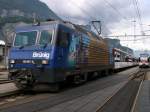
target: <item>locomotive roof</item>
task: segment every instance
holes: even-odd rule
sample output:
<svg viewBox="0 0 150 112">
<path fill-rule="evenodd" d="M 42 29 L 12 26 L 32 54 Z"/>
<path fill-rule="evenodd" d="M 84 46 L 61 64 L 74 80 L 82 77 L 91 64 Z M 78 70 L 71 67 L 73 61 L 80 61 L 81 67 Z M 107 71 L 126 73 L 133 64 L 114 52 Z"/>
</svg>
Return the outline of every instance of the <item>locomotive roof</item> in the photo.
<svg viewBox="0 0 150 112">
<path fill-rule="evenodd" d="M 52 25 L 59 24 L 63 25 L 73 30 L 78 30 L 76 31 L 82 32 L 88 35 L 89 32 L 93 37 L 97 38 L 95 39 L 103 40 L 103 38 L 102 37 L 97 35 L 93 32 L 80 26 L 80 25 L 73 24 L 73 23 L 65 21 L 48 21 L 46 22 L 42 22 L 34 24 L 27 24 L 20 26 L 16 27 L 16 31 L 19 32 L 19 31 L 23 31 L 36 30 L 34 29 L 40 30 L 40 26 L 44 26 L 47 27 L 45 26 L 49 27 L 47 26 L 54 24 Z"/>
<path fill-rule="evenodd" d="M 16 26 L 16 31 L 20 31 L 25 30 L 26 31 L 27 30 L 31 30 L 38 29 L 38 26 L 40 30 L 40 26 L 48 26 L 53 24 L 57 24 L 57 21 L 51 21 L 49 22 L 43 22 L 39 23 L 25 24 L 20 26 Z"/>
</svg>

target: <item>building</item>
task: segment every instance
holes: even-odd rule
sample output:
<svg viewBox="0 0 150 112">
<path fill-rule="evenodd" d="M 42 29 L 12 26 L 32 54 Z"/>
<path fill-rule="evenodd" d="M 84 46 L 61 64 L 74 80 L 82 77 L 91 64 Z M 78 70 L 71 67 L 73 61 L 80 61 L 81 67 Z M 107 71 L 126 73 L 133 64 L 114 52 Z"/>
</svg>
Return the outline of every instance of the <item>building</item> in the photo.
<svg viewBox="0 0 150 112">
<path fill-rule="evenodd" d="M 107 42 L 109 47 L 112 48 L 117 48 L 132 55 L 134 55 L 133 50 L 131 48 L 124 46 L 123 47 L 120 43 L 120 40 L 119 39 L 115 39 L 105 38 L 106 43 Z"/>
<path fill-rule="evenodd" d="M 8 66 L 8 57 L 10 46 L 7 46 L 6 51 L 6 57 L 5 54 L 5 42 L 2 40 L 0 40 L 0 69 L 5 68 L 9 67 Z"/>
</svg>

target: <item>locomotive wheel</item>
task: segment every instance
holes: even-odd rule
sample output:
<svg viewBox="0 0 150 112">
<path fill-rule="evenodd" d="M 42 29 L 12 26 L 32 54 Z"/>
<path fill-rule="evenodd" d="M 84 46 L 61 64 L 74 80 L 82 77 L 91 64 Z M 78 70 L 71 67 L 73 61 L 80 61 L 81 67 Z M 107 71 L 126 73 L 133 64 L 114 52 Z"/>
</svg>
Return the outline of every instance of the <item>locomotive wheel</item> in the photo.
<svg viewBox="0 0 150 112">
<path fill-rule="evenodd" d="M 98 72 L 94 72 L 93 75 L 93 77 L 98 77 L 99 75 L 99 73 Z"/>
<path fill-rule="evenodd" d="M 88 73 L 84 73 L 83 76 L 83 82 L 87 82 L 88 78 Z"/>
<path fill-rule="evenodd" d="M 103 77 L 107 76 L 107 72 L 104 70 L 102 71 L 101 72 L 101 76 Z"/>
<path fill-rule="evenodd" d="M 21 90 L 31 90 L 33 85 L 35 81 L 32 74 L 30 70 L 26 70 L 24 71 L 20 71 L 16 74 L 14 82 L 15 82 L 16 87 L 17 87 Z"/>
<path fill-rule="evenodd" d="M 75 75 L 73 80 L 74 84 L 80 84 L 81 82 L 81 76 L 79 75 Z"/>
<path fill-rule="evenodd" d="M 28 85 L 24 84 L 21 83 L 21 80 L 15 80 L 15 82 L 14 82 L 16 86 L 19 90 L 25 91 L 32 90 L 32 85 Z"/>
<path fill-rule="evenodd" d="M 85 83 L 86 82 L 88 78 L 88 74 L 86 73 L 78 75 L 76 75 L 74 77 L 74 81 L 73 79 L 74 84 L 78 84 Z"/>
<path fill-rule="evenodd" d="M 58 83 L 54 83 L 56 84 L 50 84 L 50 92 L 59 92 L 60 90 L 60 84 Z"/>
<path fill-rule="evenodd" d="M 17 88 L 21 89 L 19 90 L 24 90 L 26 87 L 26 85 L 21 84 L 20 81 L 15 80 L 15 82 L 14 82 Z"/>
</svg>

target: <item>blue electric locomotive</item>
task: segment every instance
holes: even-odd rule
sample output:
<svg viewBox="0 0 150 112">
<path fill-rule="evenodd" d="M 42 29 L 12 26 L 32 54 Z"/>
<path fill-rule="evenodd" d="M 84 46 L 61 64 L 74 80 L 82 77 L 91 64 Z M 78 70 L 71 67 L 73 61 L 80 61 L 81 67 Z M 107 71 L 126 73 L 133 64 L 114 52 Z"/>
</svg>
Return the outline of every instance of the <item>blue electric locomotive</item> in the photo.
<svg viewBox="0 0 150 112">
<path fill-rule="evenodd" d="M 113 58 L 110 56 L 107 44 L 105 42 L 101 37 L 98 37 L 93 33 L 77 25 L 71 23 L 59 21 L 52 21 L 48 22 L 41 23 L 37 25 L 27 25 L 16 28 L 16 32 L 13 44 L 9 54 L 9 69 L 10 73 L 9 78 L 15 80 L 16 86 L 24 90 L 33 89 L 33 90 L 40 85 L 48 87 L 49 90 L 54 91 L 60 90 L 59 89 L 60 82 L 67 80 L 77 83 L 85 82 L 89 76 L 94 75 L 101 73 L 105 73 L 112 70 L 114 65 Z"/>
</svg>

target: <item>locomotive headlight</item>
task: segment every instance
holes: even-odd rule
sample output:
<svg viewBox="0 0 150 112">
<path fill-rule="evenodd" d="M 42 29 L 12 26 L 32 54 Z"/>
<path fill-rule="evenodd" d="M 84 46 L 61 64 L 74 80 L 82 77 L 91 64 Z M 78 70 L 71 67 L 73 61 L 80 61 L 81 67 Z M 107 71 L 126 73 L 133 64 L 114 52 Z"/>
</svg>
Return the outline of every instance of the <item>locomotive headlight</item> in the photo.
<svg viewBox="0 0 150 112">
<path fill-rule="evenodd" d="M 34 60 L 30 61 L 33 63 L 31 64 L 35 64 Z"/>
<path fill-rule="evenodd" d="M 48 64 L 48 60 L 42 60 L 42 64 Z"/>
<path fill-rule="evenodd" d="M 10 60 L 10 63 L 13 64 L 15 63 L 15 60 Z"/>
<path fill-rule="evenodd" d="M 26 60 L 26 64 L 27 62 L 28 64 L 32 62 L 31 60 Z"/>
<path fill-rule="evenodd" d="M 21 62 L 28 64 L 29 64 L 33 61 L 29 60 L 24 60 Z"/>
</svg>

